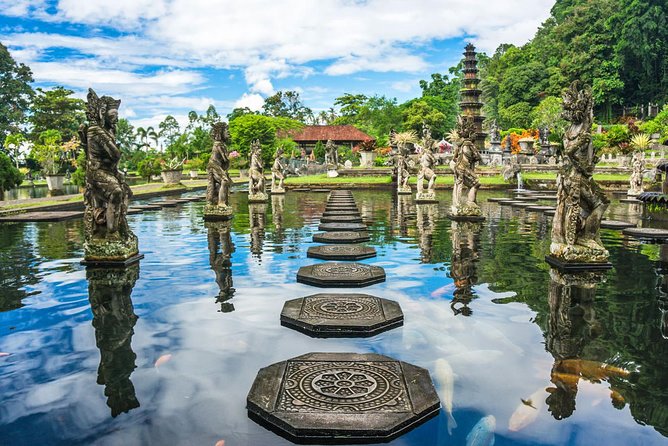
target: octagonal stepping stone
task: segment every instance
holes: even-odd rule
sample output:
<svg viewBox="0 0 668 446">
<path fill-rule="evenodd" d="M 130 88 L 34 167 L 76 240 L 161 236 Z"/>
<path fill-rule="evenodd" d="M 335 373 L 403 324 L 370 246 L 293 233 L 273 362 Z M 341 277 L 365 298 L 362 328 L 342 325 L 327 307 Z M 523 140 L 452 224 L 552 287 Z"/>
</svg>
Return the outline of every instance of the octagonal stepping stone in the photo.
<svg viewBox="0 0 668 446">
<path fill-rule="evenodd" d="M 534 205 L 526 207 L 528 208 L 525 209 L 530 212 L 543 212 L 547 211 L 554 210 L 556 209 L 552 206 L 545 206 Z"/>
<path fill-rule="evenodd" d="M 426 369 L 382 355 L 374 354 L 339 353 L 310 353 L 265 367 L 259 371 L 247 397 L 247 410 L 250 418 L 295 443 L 314 443 L 341 444 L 386 442 L 412 429 L 438 414 L 440 409 L 440 402 L 429 373 Z"/>
<path fill-rule="evenodd" d="M 511 198 L 492 197 L 487 199 L 488 202 L 500 202 L 513 201 L 517 201 Z"/>
<path fill-rule="evenodd" d="M 327 216 L 346 215 L 360 215 L 359 211 L 356 209 L 349 209 L 347 210 L 336 210 L 332 211 L 326 210 L 323 212 L 323 216 Z"/>
<path fill-rule="evenodd" d="M 363 287 L 378 283 L 384 282 L 386 278 L 385 272 L 382 267 L 358 263 L 326 262 L 302 267 L 298 270 L 297 277 L 298 282 L 320 287 Z"/>
<path fill-rule="evenodd" d="M 623 234 L 631 236 L 635 238 L 643 240 L 658 241 L 664 241 L 668 240 L 668 230 L 663 229 L 649 228 L 628 228 L 623 230 Z"/>
<path fill-rule="evenodd" d="M 517 196 L 516 199 L 522 201 L 529 202 L 533 202 L 538 201 L 538 198 L 534 196 L 530 196 Z"/>
<path fill-rule="evenodd" d="M 638 225 L 628 222 L 615 220 L 602 220 L 600 227 L 604 229 L 610 229 L 621 230 L 629 228 L 634 228 Z"/>
<path fill-rule="evenodd" d="M 545 200 L 556 201 L 557 199 L 556 195 L 535 195 L 533 197 L 539 200 Z"/>
<path fill-rule="evenodd" d="M 146 211 L 153 210 L 157 210 L 161 209 L 161 206 L 152 204 L 142 204 L 140 205 L 133 205 L 128 208 L 131 209 L 140 209 Z"/>
<path fill-rule="evenodd" d="M 502 201 L 498 202 L 499 205 L 504 206 L 511 206 L 514 204 L 520 203 L 524 203 L 524 202 L 516 200 L 511 200 L 509 201 Z"/>
<path fill-rule="evenodd" d="M 366 242 L 370 240 L 369 234 L 365 232 L 349 231 L 332 231 L 330 232 L 326 232 L 314 234 L 313 239 L 314 242 L 323 243 L 346 244 L 352 244 Z"/>
<path fill-rule="evenodd" d="M 166 207 L 175 207 L 179 204 L 177 201 L 171 200 L 166 200 L 164 201 L 160 201 L 152 203 L 153 204 L 158 205 L 163 208 Z"/>
<path fill-rule="evenodd" d="M 127 215 L 134 215 L 139 214 L 144 212 L 144 210 L 142 209 L 129 207 L 127 210 Z"/>
<path fill-rule="evenodd" d="M 329 193 L 330 191 L 330 189 L 326 189 L 319 188 L 315 189 L 311 189 L 311 192 L 320 193 Z"/>
<path fill-rule="evenodd" d="M 311 190 L 308 188 L 294 188 L 296 189 L 292 189 L 292 191 L 297 192 L 308 192 Z"/>
<path fill-rule="evenodd" d="M 314 337 L 368 337 L 403 325 L 404 316 L 400 307 L 397 302 L 365 294 L 335 294 L 321 293 L 287 301 L 284 305 L 281 315 L 281 325 L 292 328 Z"/>
<path fill-rule="evenodd" d="M 522 201 L 516 201 L 518 202 L 514 202 L 510 205 L 513 207 L 522 208 L 526 208 L 534 205 L 533 203 Z"/>
<path fill-rule="evenodd" d="M 552 210 L 549 210 L 544 212 L 544 215 L 549 217 L 553 217 L 556 213 L 556 209 Z"/>
<path fill-rule="evenodd" d="M 329 207 L 337 207 L 341 206 L 346 207 L 357 207 L 357 204 L 353 201 L 347 201 L 345 202 L 341 201 L 331 202 L 332 201 L 328 202 L 326 206 Z"/>
<path fill-rule="evenodd" d="M 643 202 L 634 198 L 626 198 L 624 199 L 619 199 L 620 203 L 627 203 L 634 204 L 641 203 Z"/>
<path fill-rule="evenodd" d="M 319 219 L 323 223 L 336 223 L 334 222 L 343 223 L 361 223 L 363 218 L 358 214 L 356 215 L 348 215 L 328 216 L 324 216 Z"/>
<path fill-rule="evenodd" d="M 333 245 L 326 245 L 311 247 L 307 250 L 307 257 L 328 260 L 360 260 L 375 257 L 377 254 L 375 249 L 367 246 L 354 244 L 340 245 L 331 244 Z"/>
<path fill-rule="evenodd" d="M 362 223 L 333 222 L 331 223 L 321 223 L 318 228 L 321 231 L 362 231 L 367 229 L 366 225 Z"/>
</svg>

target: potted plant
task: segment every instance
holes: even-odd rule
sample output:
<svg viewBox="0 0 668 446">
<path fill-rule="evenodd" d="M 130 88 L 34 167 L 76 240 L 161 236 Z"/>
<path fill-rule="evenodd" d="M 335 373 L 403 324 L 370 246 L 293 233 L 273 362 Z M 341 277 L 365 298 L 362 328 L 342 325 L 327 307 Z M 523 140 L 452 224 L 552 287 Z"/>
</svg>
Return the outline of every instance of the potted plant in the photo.
<svg viewBox="0 0 668 446">
<path fill-rule="evenodd" d="M 182 177 L 182 172 L 183 164 L 185 160 L 181 160 L 177 157 L 174 157 L 165 161 L 164 160 L 163 168 L 161 172 L 162 179 L 165 184 L 179 184 Z"/>
<path fill-rule="evenodd" d="M 41 167 L 42 172 L 46 179 L 48 188 L 51 194 L 55 194 L 62 193 L 65 176 L 64 168 L 67 162 L 67 153 L 74 152 L 79 142 L 75 139 L 62 144 L 62 134 L 57 130 L 46 130 L 39 135 L 38 142 L 34 145 L 31 153 L 31 157 L 38 161 Z"/>
<path fill-rule="evenodd" d="M 205 167 L 204 160 L 198 157 L 197 158 L 193 158 L 187 161 L 186 161 L 184 165 L 189 172 L 190 178 L 194 179 L 198 178 L 199 171 Z"/>
</svg>

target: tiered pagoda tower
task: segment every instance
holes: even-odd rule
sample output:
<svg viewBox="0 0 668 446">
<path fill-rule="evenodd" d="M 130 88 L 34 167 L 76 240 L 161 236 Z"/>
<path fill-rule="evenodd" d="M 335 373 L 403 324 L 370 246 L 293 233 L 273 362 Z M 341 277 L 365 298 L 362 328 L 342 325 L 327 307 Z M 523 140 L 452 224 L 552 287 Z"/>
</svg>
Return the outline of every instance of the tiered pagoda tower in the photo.
<svg viewBox="0 0 668 446">
<path fill-rule="evenodd" d="M 477 147 L 480 151 L 484 150 L 484 143 L 486 136 L 482 129 L 482 125 L 485 118 L 484 117 L 481 110 L 483 105 L 480 98 L 483 91 L 478 88 L 480 81 L 478 77 L 479 71 L 477 67 L 476 51 L 474 45 L 470 43 L 466 46 L 464 54 L 465 58 L 464 63 L 464 86 L 460 91 L 461 99 L 460 106 L 462 116 L 466 116 L 473 117 L 477 131 L 477 135 L 474 142 Z"/>
</svg>

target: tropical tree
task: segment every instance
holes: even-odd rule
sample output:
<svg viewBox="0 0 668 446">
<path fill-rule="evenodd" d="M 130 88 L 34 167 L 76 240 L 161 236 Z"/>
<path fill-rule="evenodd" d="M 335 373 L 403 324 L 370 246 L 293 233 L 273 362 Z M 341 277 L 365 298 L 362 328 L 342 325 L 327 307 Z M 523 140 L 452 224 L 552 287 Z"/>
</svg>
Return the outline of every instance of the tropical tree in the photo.
<svg viewBox="0 0 668 446">
<path fill-rule="evenodd" d="M 77 136 L 79 125 L 85 121 L 85 101 L 72 97 L 74 91 L 58 86 L 50 90 L 44 90 L 38 87 L 31 109 L 32 113 L 29 119 L 29 121 L 32 126 L 30 136 L 33 141 L 37 141 L 42 133 L 48 130 L 57 130 L 61 135 L 63 141 L 68 141 Z"/>
<path fill-rule="evenodd" d="M 273 95 L 266 98 L 263 107 L 263 114 L 267 116 L 287 118 L 304 123 L 308 121 L 313 121 L 313 114 L 312 110 L 304 105 L 301 100 L 300 95 L 297 91 L 279 91 Z"/>
<path fill-rule="evenodd" d="M 31 69 L 26 65 L 17 63 L 13 58 L 5 46 L 0 43 L 0 143 L 5 141 L 8 134 L 20 132 L 23 125 L 26 122 L 27 114 L 34 92 L 30 84 L 33 81 Z"/>
<path fill-rule="evenodd" d="M 11 160 L 8 156 L 1 152 L 0 153 L 0 201 L 4 199 L 4 191 L 20 185 L 22 181 L 23 177 L 19 170 L 13 165 Z"/>
</svg>

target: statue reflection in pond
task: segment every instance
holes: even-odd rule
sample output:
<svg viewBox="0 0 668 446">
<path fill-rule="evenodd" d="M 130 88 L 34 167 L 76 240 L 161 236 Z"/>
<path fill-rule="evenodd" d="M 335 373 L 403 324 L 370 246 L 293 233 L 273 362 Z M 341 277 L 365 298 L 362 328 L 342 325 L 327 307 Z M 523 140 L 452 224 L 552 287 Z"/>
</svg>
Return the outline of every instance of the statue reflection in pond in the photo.
<svg viewBox="0 0 668 446">
<path fill-rule="evenodd" d="M 282 252 L 282 243 L 283 245 L 285 231 L 283 225 L 283 215 L 284 211 L 285 195 L 272 195 L 271 199 L 272 213 L 272 219 L 274 227 L 274 239 L 276 247 L 276 252 Z"/>
<path fill-rule="evenodd" d="M 468 306 L 475 296 L 472 288 L 477 282 L 477 264 L 479 257 L 480 233 L 482 226 L 480 222 L 462 222 L 452 221 L 451 226 L 451 237 L 453 246 L 450 270 L 450 275 L 454 282 L 455 287 L 451 308 L 456 315 L 472 316 L 472 309 Z"/>
<path fill-rule="evenodd" d="M 234 245 L 231 238 L 231 222 L 227 221 L 207 224 L 208 232 L 208 244 L 210 265 L 216 276 L 216 282 L 220 290 L 215 302 L 221 305 L 221 312 L 226 313 L 234 311 L 234 305 L 228 301 L 233 298 L 235 291 L 233 287 L 231 255 L 234 251 Z"/>
<path fill-rule="evenodd" d="M 107 404 L 111 409 L 112 418 L 139 407 L 133 384 L 130 377 L 135 368 L 136 355 L 131 348 L 131 343 L 135 325 L 138 318 L 134 312 L 131 296 L 132 290 L 139 275 L 139 265 L 135 264 L 125 268 L 87 268 L 86 274 L 89 285 L 89 300 L 93 315 L 92 325 L 95 331 L 96 343 L 101 356 L 98 372 L 97 384 L 105 386 L 104 393 L 107 398 Z"/>
<path fill-rule="evenodd" d="M 400 237 L 409 237 L 409 225 L 408 223 L 410 215 L 410 211 L 411 197 L 404 195 L 394 195 L 393 200 L 395 201 L 396 211 L 396 217 L 395 226 L 398 230 Z"/>
<path fill-rule="evenodd" d="M 599 272 L 562 273 L 553 268 L 550 273 L 551 280 L 549 288 L 548 302 L 550 311 L 546 334 L 546 348 L 554 358 L 550 381 L 554 384 L 546 389 L 549 394 L 546 400 L 549 412 L 558 420 L 570 417 L 576 409 L 576 399 L 580 379 L 599 384 L 604 380 L 609 381 L 611 377 L 624 378 L 629 377 L 629 372 L 619 367 L 595 360 L 583 359 L 582 354 L 586 346 L 603 331 L 596 317 L 594 303 L 597 285 L 603 280 L 603 274 Z M 624 406 L 624 398 L 611 384 L 610 396 L 613 406 L 620 408 Z"/>
<path fill-rule="evenodd" d="M 656 272 L 659 278 L 657 285 L 658 303 L 658 308 L 661 314 L 659 326 L 660 326 L 660 332 L 663 339 L 668 339 L 668 245 L 662 244 L 660 247 L 660 256 Z"/>
<path fill-rule="evenodd" d="M 249 205 L 250 234 L 251 238 L 250 245 L 250 250 L 253 255 L 259 259 L 260 259 L 262 254 L 265 234 L 266 218 L 266 204 L 262 203 L 253 203 Z"/>
<path fill-rule="evenodd" d="M 432 263 L 433 255 L 433 235 L 436 225 L 436 220 L 438 217 L 438 204 L 417 204 L 416 206 L 417 212 L 416 223 L 419 239 L 418 243 L 421 251 L 421 263 Z"/>
</svg>

